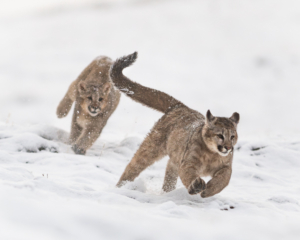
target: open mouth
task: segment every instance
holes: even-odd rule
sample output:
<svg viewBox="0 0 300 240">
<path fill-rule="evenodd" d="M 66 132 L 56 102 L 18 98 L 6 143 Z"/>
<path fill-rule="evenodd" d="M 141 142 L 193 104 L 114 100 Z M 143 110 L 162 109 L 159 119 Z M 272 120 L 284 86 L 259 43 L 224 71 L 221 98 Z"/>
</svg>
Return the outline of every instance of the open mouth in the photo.
<svg viewBox="0 0 300 240">
<path fill-rule="evenodd" d="M 99 113 L 97 112 L 91 112 L 90 110 L 90 114 L 91 116 L 95 116 Z"/>
<path fill-rule="evenodd" d="M 89 113 L 91 116 L 96 116 L 100 111 L 100 109 L 99 108 L 95 109 L 95 108 L 88 107 Z"/>
<path fill-rule="evenodd" d="M 233 148 L 229 149 L 224 148 L 226 147 L 218 146 L 218 150 L 220 155 L 222 156 L 226 156 L 233 150 L 231 149 Z"/>
</svg>

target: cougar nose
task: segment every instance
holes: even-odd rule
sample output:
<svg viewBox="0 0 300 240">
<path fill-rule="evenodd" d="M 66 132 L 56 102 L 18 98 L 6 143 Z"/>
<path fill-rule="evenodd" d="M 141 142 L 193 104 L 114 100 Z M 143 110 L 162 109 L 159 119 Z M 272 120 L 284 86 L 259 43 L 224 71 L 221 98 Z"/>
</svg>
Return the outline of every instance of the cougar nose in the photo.
<svg viewBox="0 0 300 240">
<path fill-rule="evenodd" d="M 95 112 L 97 109 L 97 107 L 95 107 L 89 106 L 89 110 L 92 112 Z"/>
<path fill-rule="evenodd" d="M 230 148 L 232 147 L 227 146 L 224 146 L 224 147 L 227 151 L 232 149 Z"/>
</svg>

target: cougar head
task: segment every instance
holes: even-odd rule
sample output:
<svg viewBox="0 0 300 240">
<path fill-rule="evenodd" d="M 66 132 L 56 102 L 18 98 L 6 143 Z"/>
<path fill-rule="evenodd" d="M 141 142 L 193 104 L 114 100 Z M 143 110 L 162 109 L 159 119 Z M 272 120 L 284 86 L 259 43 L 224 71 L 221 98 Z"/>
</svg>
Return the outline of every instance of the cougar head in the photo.
<svg viewBox="0 0 300 240">
<path fill-rule="evenodd" d="M 81 101 L 81 106 L 89 115 L 93 116 L 93 117 L 98 115 L 106 106 L 108 102 L 108 96 L 110 92 L 112 86 L 111 83 L 107 82 L 102 84 L 92 83 L 86 83 L 82 80 L 78 85 L 78 90 L 80 95 Z"/>
<path fill-rule="evenodd" d="M 237 125 L 239 122 L 240 116 L 236 111 L 230 118 L 220 117 L 214 117 L 208 109 L 206 116 L 206 121 L 203 129 L 202 136 L 207 147 L 213 152 L 215 152 L 222 156 L 226 156 L 233 151 L 234 146 L 237 142 L 238 137 L 237 132 Z"/>
</svg>

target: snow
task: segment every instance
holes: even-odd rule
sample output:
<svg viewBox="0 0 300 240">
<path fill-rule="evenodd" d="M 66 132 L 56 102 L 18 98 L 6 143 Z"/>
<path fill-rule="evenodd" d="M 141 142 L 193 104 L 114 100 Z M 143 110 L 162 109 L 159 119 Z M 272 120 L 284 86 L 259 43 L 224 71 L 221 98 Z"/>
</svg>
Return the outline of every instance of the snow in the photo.
<svg viewBox="0 0 300 240">
<path fill-rule="evenodd" d="M 298 184 L 300 180 L 299 173 L 300 142 L 291 142 L 265 141 L 261 142 L 241 141 L 237 147 L 232 178 L 229 186 L 222 193 L 207 199 L 189 195 L 180 181 L 177 185 L 177 189 L 167 194 L 161 191 L 166 163 L 166 158 L 150 167 L 134 183 L 128 183 L 120 189 L 114 187 L 124 168 L 142 140 L 136 137 L 128 137 L 119 142 L 112 142 L 101 139 L 89 150 L 87 156 L 74 155 L 69 146 L 59 141 L 60 136 L 53 137 L 54 129 L 50 127 L 52 136 L 45 134 L 47 127 L 39 125 L 40 132 L 22 127 L 4 127 L 4 131 L 11 133 L 0 140 L 1 213 L 1 220 L 5 230 L 1 231 L 2 239 L 163 239 L 167 238 L 182 239 L 199 239 L 199 236 L 209 239 L 254 239 L 297 239 L 300 233 L 299 224 L 299 199 L 300 189 Z M 39 149 L 39 146 L 49 146 L 34 153 L 32 148 Z M 50 151 L 55 145 L 57 152 Z M 63 135 L 60 130 L 55 131 Z"/>
<path fill-rule="evenodd" d="M 0 42 L 0 123 L 0 239 L 7 240 L 46 239 L 66 240 L 97 239 L 248 239 L 299 239 L 300 201 L 299 171 L 300 163 L 299 115 L 296 108 L 299 101 L 300 50 L 299 19 L 299 2 L 291 0 L 283 1 L 278 0 L 244 1 L 227 0 L 221 1 L 196 0 L 182 1 L 42 1 L 29 0 L 1 3 L 0 20 L 1 37 Z M 116 183 L 146 134 L 162 114 L 134 102 L 123 94 L 120 104 L 97 141 L 85 156 L 75 155 L 67 143 L 72 113 L 64 119 L 57 119 L 55 114 L 56 106 L 64 95 L 69 85 L 89 63 L 99 55 L 107 55 L 113 59 L 136 51 L 140 53 L 136 63 L 125 71 L 126 75 L 143 85 L 167 92 L 192 108 L 204 114 L 209 108 L 215 116 L 231 116 L 235 111 L 240 113 L 239 138 L 234 157 L 233 173 L 229 186 L 220 193 L 204 200 L 199 196 L 190 196 L 179 180 L 176 190 L 166 194 L 161 191 L 167 160 L 167 157 L 147 169 L 132 183 L 128 183 L 122 188 L 115 188 Z"/>
</svg>

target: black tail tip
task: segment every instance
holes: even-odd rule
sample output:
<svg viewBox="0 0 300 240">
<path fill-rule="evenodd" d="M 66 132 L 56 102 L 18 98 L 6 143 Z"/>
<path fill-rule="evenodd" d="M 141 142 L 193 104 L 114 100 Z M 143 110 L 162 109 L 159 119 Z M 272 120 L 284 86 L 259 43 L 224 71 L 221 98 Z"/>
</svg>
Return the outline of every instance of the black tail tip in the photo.
<svg viewBox="0 0 300 240">
<path fill-rule="evenodd" d="M 134 53 L 130 54 L 129 55 L 125 57 L 128 61 L 133 62 L 137 59 L 138 55 L 138 53 L 136 50 Z"/>
<path fill-rule="evenodd" d="M 112 66 L 111 65 L 110 74 L 113 78 L 114 77 L 121 73 L 123 69 L 128 67 L 132 65 L 136 60 L 138 56 L 138 52 L 134 52 L 134 53 L 124 56 L 116 60 Z"/>
<path fill-rule="evenodd" d="M 138 56 L 138 52 L 136 51 L 132 54 L 134 58 L 137 58 Z"/>
<path fill-rule="evenodd" d="M 134 53 L 124 56 L 116 60 L 116 61 L 114 65 L 114 67 L 120 68 L 122 69 L 128 67 L 133 64 L 136 60 L 138 56 L 138 52 L 134 52 Z"/>
</svg>

